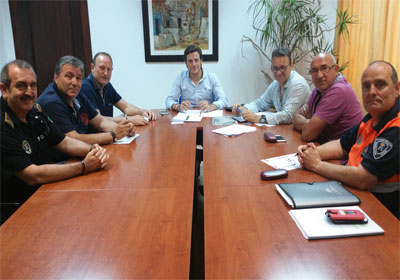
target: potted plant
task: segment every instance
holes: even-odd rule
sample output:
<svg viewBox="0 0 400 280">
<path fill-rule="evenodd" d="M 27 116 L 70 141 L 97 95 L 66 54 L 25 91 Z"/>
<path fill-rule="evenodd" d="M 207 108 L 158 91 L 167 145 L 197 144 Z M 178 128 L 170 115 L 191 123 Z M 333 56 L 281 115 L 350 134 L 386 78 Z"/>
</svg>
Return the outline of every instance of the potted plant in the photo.
<svg viewBox="0 0 400 280">
<path fill-rule="evenodd" d="M 256 31 L 256 38 L 259 43 L 247 36 L 243 35 L 242 42 L 250 42 L 256 50 L 260 52 L 269 62 L 272 58 L 267 54 L 266 50 L 281 47 L 286 47 L 291 51 L 293 64 L 300 64 L 310 63 L 312 58 L 318 53 L 323 52 L 330 52 L 335 55 L 333 48 L 333 44 L 326 41 L 324 35 L 333 30 L 335 30 L 337 36 L 343 36 L 348 39 L 349 32 L 347 26 L 358 22 L 356 15 L 350 15 L 347 11 L 336 11 L 337 17 L 337 22 L 335 26 L 328 26 L 327 21 L 329 17 L 321 14 L 322 4 L 320 0 L 252 0 L 248 12 L 252 12 L 253 22 L 253 27 Z M 271 75 L 262 70 L 269 83 L 272 81 Z M 348 64 L 348 62 L 341 65 L 339 71 L 343 70 Z"/>
</svg>

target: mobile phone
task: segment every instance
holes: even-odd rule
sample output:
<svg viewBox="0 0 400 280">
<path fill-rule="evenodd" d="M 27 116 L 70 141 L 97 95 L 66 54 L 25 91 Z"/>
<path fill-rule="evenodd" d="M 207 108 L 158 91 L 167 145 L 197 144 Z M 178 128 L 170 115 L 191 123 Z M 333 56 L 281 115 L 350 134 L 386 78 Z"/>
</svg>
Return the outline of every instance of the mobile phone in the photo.
<svg viewBox="0 0 400 280">
<path fill-rule="evenodd" d="M 276 137 L 276 142 L 286 142 L 286 139 L 280 135 L 275 135 Z"/>
<path fill-rule="evenodd" d="M 170 113 L 166 110 L 160 110 L 159 112 L 163 117 L 163 115 L 167 115 Z"/>
<path fill-rule="evenodd" d="M 347 209 L 327 209 L 326 213 L 325 214 L 333 223 L 338 224 L 364 224 L 368 222 L 368 220 L 361 211 L 357 210 Z"/>
<path fill-rule="evenodd" d="M 233 116 L 232 119 L 236 120 L 238 122 L 246 122 L 246 120 L 241 116 Z"/>
<path fill-rule="evenodd" d="M 264 180 L 272 180 L 284 178 L 288 177 L 288 173 L 287 170 L 283 169 L 277 169 L 273 170 L 270 170 L 262 171 L 260 174 L 261 179 Z"/>
</svg>

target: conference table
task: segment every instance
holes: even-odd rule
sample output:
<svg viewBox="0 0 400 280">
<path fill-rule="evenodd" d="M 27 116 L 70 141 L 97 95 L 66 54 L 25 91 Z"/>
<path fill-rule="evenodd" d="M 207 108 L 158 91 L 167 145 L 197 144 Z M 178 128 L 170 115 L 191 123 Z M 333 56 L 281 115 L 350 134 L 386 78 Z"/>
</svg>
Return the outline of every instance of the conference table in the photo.
<svg viewBox="0 0 400 280">
<path fill-rule="evenodd" d="M 299 133 L 293 130 L 291 125 L 268 127 L 257 127 L 256 131 L 233 137 L 225 137 L 212 132 L 217 126 L 212 125 L 211 118 L 205 118 L 199 123 L 170 124 L 175 112 L 171 113 L 137 129 L 138 138 L 128 145 L 106 145 L 111 158 L 105 169 L 69 179 L 41 186 L 0 228 L 0 279 L 48 278 L 78 279 L 83 278 L 132 279 L 189 278 L 194 264 L 192 232 L 196 208 L 196 145 L 203 144 L 204 208 L 204 274 L 207 279 L 225 278 L 304 279 L 382 278 L 399 279 L 399 222 L 371 193 L 351 189 L 362 201 L 360 207 L 386 231 L 384 235 L 309 241 L 305 239 L 288 213 L 289 208 L 274 188 L 278 182 L 323 181 L 328 179 L 302 169 L 290 170 L 288 178 L 272 181 L 262 181 L 259 175 L 260 171 L 272 168 L 259 160 L 294 152 L 301 142 Z M 266 143 L 262 138 L 266 130 L 286 137 L 287 143 Z"/>
</svg>

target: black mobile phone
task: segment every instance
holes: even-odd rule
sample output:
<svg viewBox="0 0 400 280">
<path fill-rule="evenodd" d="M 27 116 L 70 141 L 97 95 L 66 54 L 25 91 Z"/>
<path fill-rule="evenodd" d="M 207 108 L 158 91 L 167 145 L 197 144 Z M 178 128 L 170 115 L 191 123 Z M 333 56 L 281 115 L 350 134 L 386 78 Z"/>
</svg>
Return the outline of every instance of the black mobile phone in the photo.
<svg viewBox="0 0 400 280">
<path fill-rule="evenodd" d="M 275 135 L 276 137 L 276 142 L 286 142 L 286 139 L 280 135 Z"/>
<path fill-rule="evenodd" d="M 170 113 L 166 110 L 160 110 L 159 112 L 163 117 L 163 115 L 167 115 Z"/>
</svg>

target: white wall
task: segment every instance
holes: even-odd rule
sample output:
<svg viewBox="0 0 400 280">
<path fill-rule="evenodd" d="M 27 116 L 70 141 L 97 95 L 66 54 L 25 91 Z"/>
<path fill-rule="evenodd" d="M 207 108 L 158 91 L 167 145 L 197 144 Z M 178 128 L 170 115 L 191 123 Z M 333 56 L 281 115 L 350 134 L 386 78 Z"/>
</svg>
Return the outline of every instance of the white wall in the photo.
<svg viewBox="0 0 400 280">
<path fill-rule="evenodd" d="M 143 26 L 141 0 L 88 0 L 88 7 L 93 54 L 99 51 L 109 52 L 113 56 L 114 66 L 112 82 L 117 91 L 129 102 L 143 108 L 165 108 L 165 99 L 176 76 L 179 72 L 185 69 L 184 63 L 146 63 L 144 59 Z M 269 72 L 270 64 L 257 53 L 250 44 L 243 44 L 243 58 L 241 39 L 243 34 L 253 38 L 255 34 L 252 28 L 251 14 L 246 13 L 249 5 L 249 0 L 219 0 L 219 62 L 205 62 L 204 67 L 218 75 L 224 88 L 230 104 L 237 103 L 246 103 L 258 97 L 268 85 L 260 69 Z M 8 0 L 0 0 L 0 60 L 1 66 L 15 57 L 8 4 Z M 324 11 L 331 16 L 331 27 L 335 22 L 335 10 L 337 6 L 337 0 L 324 0 Z M 333 32 L 329 40 L 333 40 Z"/>
<path fill-rule="evenodd" d="M 102 50 L 108 52 L 113 56 L 114 64 L 114 70 L 111 82 L 117 90 L 127 101 L 144 108 L 163 108 L 165 104 L 165 99 L 176 76 L 179 72 L 185 69 L 184 63 L 146 63 L 144 59 L 144 51 L 141 0 L 88 0 L 88 5 L 92 46 L 92 54 Z M 246 43 L 243 47 L 244 58 L 242 54 L 242 34 L 254 38 L 255 33 L 252 27 L 251 14 L 246 13 L 249 6 L 249 0 L 219 0 L 219 62 L 205 62 L 204 67 L 217 74 L 221 81 L 230 104 L 237 103 L 246 103 L 258 97 L 266 89 L 267 83 L 260 69 L 269 72 L 270 64 L 259 55 L 250 44 Z M 337 6 L 337 0 L 326 0 L 324 11 L 332 15 L 333 25 L 335 21 L 335 10 Z M 333 32 L 330 39 L 333 40 Z"/>
<path fill-rule="evenodd" d="M 4 65 L 10 61 L 15 59 L 15 54 L 12 30 L 8 0 L 0 0 L 0 69 Z"/>
</svg>

